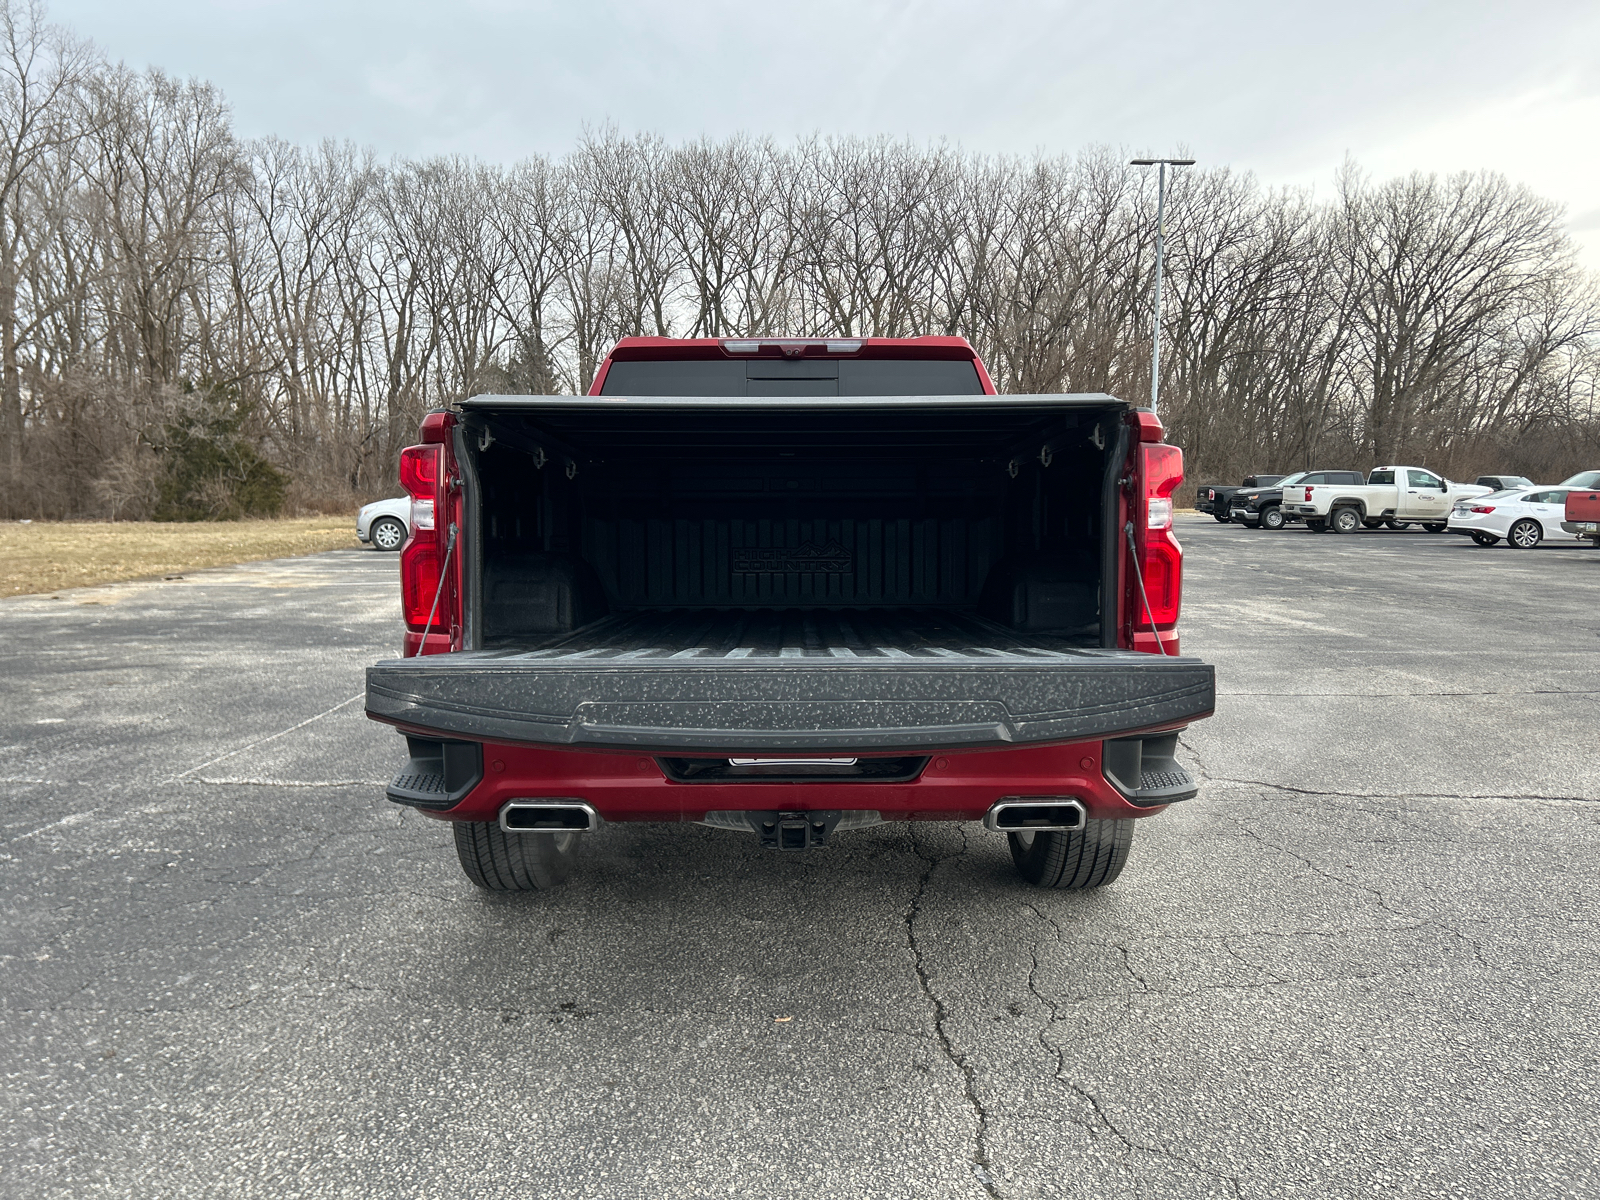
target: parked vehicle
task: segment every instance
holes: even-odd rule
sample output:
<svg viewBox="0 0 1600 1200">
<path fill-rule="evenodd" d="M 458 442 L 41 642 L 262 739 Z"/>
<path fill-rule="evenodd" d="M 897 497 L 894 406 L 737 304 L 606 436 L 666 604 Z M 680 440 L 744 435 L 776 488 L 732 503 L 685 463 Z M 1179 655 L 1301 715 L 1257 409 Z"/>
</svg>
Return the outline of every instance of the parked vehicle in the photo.
<svg viewBox="0 0 1600 1200">
<path fill-rule="evenodd" d="M 1487 487 L 1494 491 L 1505 491 L 1538 486 L 1531 480 L 1525 477 L 1510 475 L 1488 475 L 1478 477 L 1475 481 L 1475 485 Z"/>
<path fill-rule="evenodd" d="M 1171 529 L 1183 458 L 1152 414 L 1105 395 L 997 395 L 973 349 L 959 337 L 910 339 L 744 340 L 624 338 L 604 361 L 588 396 L 472 396 L 457 413 L 430 414 L 399 467 L 418 519 L 400 560 L 406 655 L 368 668 L 366 712 L 404 733 L 410 759 L 388 788 L 389 799 L 453 823 L 458 859 L 472 883 L 491 890 L 544 889 L 567 877 L 583 835 L 612 822 L 694 822 L 749 834 L 777 850 L 802 850 L 883 820 L 973 820 L 1006 835 L 1018 873 L 1037 886 L 1080 889 L 1110 883 L 1126 863 L 1136 822 L 1198 791 L 1177 757 L 1178 732 L 1214 709 L 1213 667 L 1178 652 L 1183 553 Z"/>
<path fill-rule="evenodd" d="M 1595 547 L 1600 548 L 1600 470 L 1581 472 L 1565 481 L 1562 486 L 1567 490 L 1562 528 L 1565 532 L 1590 541 Z"/>
<path fill-rule="evenodd" d="M 370 543 L 382 551 L 398 551 L 409 535 L 413 500 L 407 496 L 368 503 L 359 510 L 357 521 L 357 538 L 363 543 Z"/>
<path fill-rule="evenodd" d="M 1282 511 L 1282 500 L 1285 490 L 1297 484 L 1306 485 L 1349 483 L 1360 484 L 1365 480 L 1358 471 L 1306 471 L 1287 476 L 1275 487 L 1241 489 L 1233 493 L 1229 501 L 1231 519 L 1250 528 L 1280 529 L 1291 519 Z"/>
<path fill-rule="evenodd" d="M 1430 533 L 1445 532 L 1455 502 L 1487 494 L 1487 488 L 1451 482 L 1423 467 L 1387 466 L 1373 469 L 1365 484 L 1306 485 L 1286 490 L 1283 506 L 1285 513 L 1300 517 L 1312 531 L 1353 532 L 1365 526 L 1418 522 Z"/>
<path fill-rule="evenodd" d="M 1198 488 L 1196 496 L 1196 507 L 1198 511 L 1212 514 L 1219 523 L 1230 522 L 1230 502 L 1233 494 L 1243 489 L 1273 486 L 1284 479 L 1284 475 L 1264 474 L 1246 477 L 1239 487 L 1220 485 L 1206 485 Z"/>
<path fill-rule="evenodd" d="M 1513 548 L 1532 549 L 1545 540 L 1560 541 L 1576 541 L 1576 535 L 1562 528 L 1567 488 L 1541 488 L 1536 486 L 1532 489 L 1509 489 L 1457 503 L 1448 522 L 1448 532 L 1469 536 L 1479 546 L 1490 547 L 1504 539 Z"/>
</svg>

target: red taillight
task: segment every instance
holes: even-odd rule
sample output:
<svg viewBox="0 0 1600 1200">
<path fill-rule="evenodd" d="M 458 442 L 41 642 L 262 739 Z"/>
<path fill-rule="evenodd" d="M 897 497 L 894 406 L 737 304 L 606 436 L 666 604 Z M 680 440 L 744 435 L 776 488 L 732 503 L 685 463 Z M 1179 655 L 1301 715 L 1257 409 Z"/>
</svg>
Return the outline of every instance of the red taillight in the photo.
<svg viewBox="0 0 1600 1200">
<path fill-rule="evenodd" d="M 414 536 L 404 549 L 400 563 L 404 620 L 410 630 L 421 632 L 427 624 L 439 587 L 440 557 L 436 533 L 432 536 Z M 449 629 L 448 613 L 441 597 L 438 611 L 434 614 L 432 630 Z"/>
<path fill-rule="evenodd" d="M 1135 520 L 1135 537 L 1143 583 L 1143 593 L 1138 592 L 1138 577 L 1129 581 L 1136 593 L 1130 597 L 1135 630 L 1171 631 L 1178 620 L 1181 603 L 1182 575 L 1182 550 L 1172 530 L 1173 505 L 1171 497 L 1183 479 L 1182 450 L 1170 445 L 1146 442 L 1138 446 L 1138 478 L 1141 491 L 1142 520 Z"/>
<path fill-rule="evenodd" d="M 1496 510 L 1494 506 L 1475 506 L 1470 509 L 1471 513 L 1486 514 L 1491 513 Z"/>
<path fill-rule="evenodd" d="M 1313 488 L 1309 485 L 1304 488 L 1304 502 L 1310 502 L 1312 498 Z"/>
<path fill-rule="evenodd" d="M 447 542 L 437 524 L 446 515 L 437 511 L 443 486 L 445 448 L 440 443 L 407 447 L 400 453 L 399 480 L 411 498 L 411 536 L 401 553 L 400 568 L 403 616 L 408 630 L 407 644 L 417 644 L 417 653 L 439 653 L 451 649 L 449 634 L 459 624 L 456 591 L 448 577 L 441 589 L 440 582 Z"/>
</svg>

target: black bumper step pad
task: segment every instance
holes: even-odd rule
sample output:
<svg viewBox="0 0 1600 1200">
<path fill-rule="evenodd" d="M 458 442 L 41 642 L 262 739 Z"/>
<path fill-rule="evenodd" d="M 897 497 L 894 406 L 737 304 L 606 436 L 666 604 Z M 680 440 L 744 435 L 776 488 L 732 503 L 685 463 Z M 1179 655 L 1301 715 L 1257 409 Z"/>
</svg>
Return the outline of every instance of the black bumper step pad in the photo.
<svg viewBox="0 0 1600 1200">
<path fill-rule="evenodd" d="M 1105 744 L 1103 763 L 1105 776 L 1131 803 L 1142 806 L 1164 805 L 1192 798 L 1198 794 L 1198 785 L 1176 759 L 1180 730 L 1146 737 L 1108 740 Z"/>
<path fill-rule="evenodd" d="M 391 801 L 413 807 L 439 810 L 448 809 L 461 801 L 483 777 L 482 745 L 474 741 L 438 740 L 407 736 L 408 760 L 387 788 L 386 793 Z"/>
</svg>

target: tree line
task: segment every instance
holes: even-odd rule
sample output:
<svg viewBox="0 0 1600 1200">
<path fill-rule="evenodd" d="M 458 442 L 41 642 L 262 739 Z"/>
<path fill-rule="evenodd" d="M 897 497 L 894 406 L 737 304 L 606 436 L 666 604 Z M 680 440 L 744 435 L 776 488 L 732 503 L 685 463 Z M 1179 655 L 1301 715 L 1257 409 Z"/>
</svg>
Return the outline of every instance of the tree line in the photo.
<svg viewBox="0 0 1600 1200">
<path fill-rule="evenodd" d="M 7 516 L 189 518 L 347 505 L 394 490 L 396 456 L 425 414 L 479 392 L 582 393 L 612 342 L 624 336 L 967 336 L 1003 392 L 1103 391 L 1142 402 L 1150 390 L 1156 180 L 1107 149 L 1019 158 L 883 139 L 813 137 L 788 144 L 749 136 L 675 143 L 607 128 L 587 133 L 569 153 L 502 166 L 452 156 L 382 162 L 357 146 L 240 139 L 215 86 L 110 63 L 25 0 L 0 0 L 0 430 Z M 1348 164 L 1327 196 L 1266 186 L 1225 166 L 1178 171 L 1167 192 L 1161 412 L 1194 477 L 1407 460 L 1461 475 L 1494 468 L 1550 479 L 1592 463 L 1600 449 L 1596 285 L 1577 264 L 1560 207 L 1492 173 L 1371 180 Z"/>
</svg>

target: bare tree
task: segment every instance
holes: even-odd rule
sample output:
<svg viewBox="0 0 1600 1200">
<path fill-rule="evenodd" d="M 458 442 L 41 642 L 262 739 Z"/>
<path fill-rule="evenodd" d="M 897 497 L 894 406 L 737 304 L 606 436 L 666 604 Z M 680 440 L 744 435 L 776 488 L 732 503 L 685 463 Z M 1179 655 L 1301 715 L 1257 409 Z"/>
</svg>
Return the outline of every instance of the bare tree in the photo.
<svg viewBox="0 0 1600 1200">
<path fill-rule="evenodd" d="M 1482 343 L 1520 307 L 1541 298 L 1543 280 L 1552 264 L 1564 269 L 1567 256 L 1560 209 L 1495 175 L 1413 176 L 1368 188 L 1353 168 L 1345 171 L 1340 184 L 1337 250 L 1350 266 L 1358 351 L 1358 380 L 1370 391 L 1363 440 L 1376 460 L 1424 452 L 1417 436 L 1426 427 L 1437 433 L 1437 420 L 1461 386 L 1460 373 Z"/>
<path fill-rule="evenodd" d="M 207 84 L 109 66 L 18 0 L 0 1 L 0 421 L 13 483 L 1 504 L 43 515 L 148 513 L 165 459 L 156 450 L 207 405 L 225 404 L 229 430 L 288 471 L 301 502 L 337 506 L 393 486 L 394 460 L 424 414 L 480 391 L 587 391 L 610 344 L 628 334 L 861 336 L 963 335 L 975 343 L 1002 391 L 1108 391 L 1135 400 L 1149 391 L 1154 185 L 1109 149 L 1018 159 L 882 139 L 812 138 L 788 146 L 745 136 L 670 146 L 657 137 L 590 131 L 570 154 L 501 167 L 450 157 L 381 165 L 351 145 L 236 141 L 223 98 Z M 1219 167 L 1182 174 L 1169 195 L 1163 413 L 1198 474 L 1417 458 L 1446 470 L 1494 466 L 1556 476 L 1600 449 L 1600 302 L 1594 279 L 1577 268 L 1557 208 L 1495 176 L 1413 176 L 1374 185 L 1350 167 L 1330 203 Z M 235 511 L 229 480 L 217 479 L 213 508 Z"/>
<path fill-rule="evenodd" d="M 45 22 L 43 6 L 36 0 L 0 0 L 0 396 L 9 467 L 13 478 L 20 469 L 24 433 L 17 331 L 17 290 L 20 277 L 28 270 L 26 250 L 40 239 L 31 237 L 24 194 L 33 176 L 48 169 L 53 155 L 71 159 L 73 147 L 86 128 L 81 92 L 98 63 L 92 47 Z"/>
</svg>

